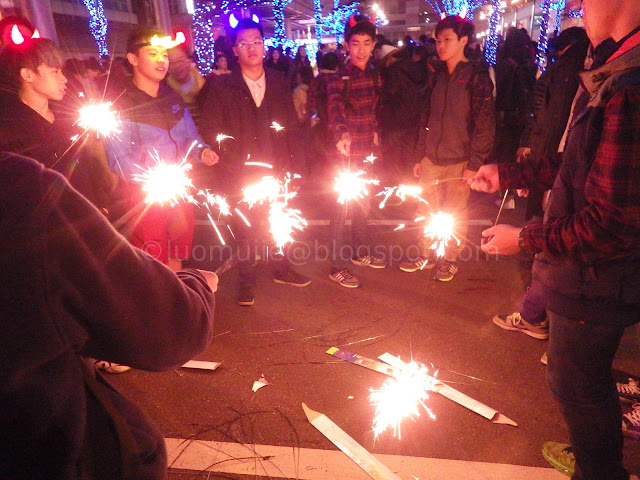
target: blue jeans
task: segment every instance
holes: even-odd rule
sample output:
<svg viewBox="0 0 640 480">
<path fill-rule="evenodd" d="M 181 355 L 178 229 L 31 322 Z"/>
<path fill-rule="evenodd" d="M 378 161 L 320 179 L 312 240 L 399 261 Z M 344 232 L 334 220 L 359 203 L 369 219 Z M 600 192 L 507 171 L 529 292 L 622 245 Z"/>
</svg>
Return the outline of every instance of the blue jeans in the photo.
<svg viewBox="0 0 640 480">
<path fill-rule="evenodd" d="M 548 348 L 548 361 L 547 380 L 554 396 L 559 404 L 569 429 L 570 439 L 576 459 L 576 470 L 571 480 L 628 480 L 629 476 L 622 464 L 623 437 L 621 430 L 622 416 L 614 379 L 611 372 L 612 362 L 625 328 L 617 325 L 583 323 L 548 312 L 550 323 L 550 336 Z"/>
</svg>

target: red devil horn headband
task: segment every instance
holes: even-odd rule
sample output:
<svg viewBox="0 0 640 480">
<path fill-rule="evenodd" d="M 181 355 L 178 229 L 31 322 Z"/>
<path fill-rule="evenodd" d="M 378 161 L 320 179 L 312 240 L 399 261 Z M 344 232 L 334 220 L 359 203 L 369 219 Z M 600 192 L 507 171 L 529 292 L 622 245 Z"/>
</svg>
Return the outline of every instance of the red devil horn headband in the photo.
<svg viewBox="0 0 640 480">
<path fill-rule="evenodd" d="M 357 22 L 355 18 L 355 15 L 352 15 L 349 19 L 349 26 L 352 27 L 356 26 L 357 24 Z"/>
</svg>

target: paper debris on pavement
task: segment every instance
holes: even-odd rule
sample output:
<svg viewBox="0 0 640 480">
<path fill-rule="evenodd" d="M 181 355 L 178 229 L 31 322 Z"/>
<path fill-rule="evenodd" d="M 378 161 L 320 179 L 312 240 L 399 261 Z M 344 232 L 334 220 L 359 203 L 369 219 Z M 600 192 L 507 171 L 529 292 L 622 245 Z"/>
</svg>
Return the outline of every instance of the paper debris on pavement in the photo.
<svg viewBox="0 0 640 480">
<path fill-rule="evenodd" d="M 210 370 L 212 371 L 218 368 L 221 364 L 221 362 L 200 361 L 198 360 L 191 360 L 182 365 L 182 368 L 201 369 L 206 370 Z"/>
<path fill-rule="evenodd" d="M 252 389 L 254 393 L 255 392 L 261 388 L 265 386 L 271 384 L 266 379 L 263 373 L 258 381 L 254 381 Z"/>
</svg>

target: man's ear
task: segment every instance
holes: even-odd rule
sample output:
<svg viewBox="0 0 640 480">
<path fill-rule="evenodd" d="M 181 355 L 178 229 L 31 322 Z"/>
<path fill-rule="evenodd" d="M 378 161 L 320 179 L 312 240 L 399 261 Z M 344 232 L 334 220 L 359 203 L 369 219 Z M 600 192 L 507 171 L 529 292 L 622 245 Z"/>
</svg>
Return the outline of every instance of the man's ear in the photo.
<svg viewBox="0 0 640 480">
<path fill-rule="evenodd" d="M 25 82 L 29 83 L 33 82 L 34 77 L 37 73 L 28 68 L 24 67 L 25 68 L 21 68 L 19 72 L 21 79 Z"/>
<path fill-rule="evenodd" d="M 470 38 L 469 37 L 465 35 L 460 39 L 463 43 L 463 47 L 466 47 L 469 42 Z"/>
<path fill-rule="evenodd" d="M 138 56 L 133 53 L 129 52 L 128 54 L 127 52 L 127 59 L 130 64 L 134 67 L 138 66 Z"/>
</svg>

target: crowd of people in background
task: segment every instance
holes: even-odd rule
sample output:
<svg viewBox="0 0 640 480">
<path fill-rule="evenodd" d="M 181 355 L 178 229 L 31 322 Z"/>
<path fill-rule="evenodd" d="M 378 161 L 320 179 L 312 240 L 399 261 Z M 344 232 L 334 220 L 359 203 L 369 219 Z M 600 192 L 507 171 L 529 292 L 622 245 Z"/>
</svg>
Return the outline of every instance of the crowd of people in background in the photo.
<svg viewBox="0 0 640 480">
<path fill-rule="evenodd" d="M 536 45 L 525 30 L 511 27 L 499 47 L 496 66 L 489 69 L 471 23 L 457 16 L 444 17 L 435 28 L 435 38 L 403 38 L 402 45 L 377 34 L 372 20 L 356 14 L 345 24 L 344 43 L 321 47 L 313 63 L 303 45 L 294 52 L 265 47 L 263 27 L 249 18 L 241 20 L 217 54 L 212 74 L 204 78 L 184 44 L 167 49 L 152 42 L 164 32 L 139 27 L 128 37 L 126 58 L 65 60 L 53 41 L 32 37 L 34 27 L 20 20 L 21 44 L 11 45 L 0 27 L 0 151 L 4 185 L 15 197 L 3 195 L 2 216 L 15 209 L 32 221 L 24 229 L 45 243 L 27 242 L 22 256 L 37 284 L 42 244 L 57 267 L 54 311 L 65 317 L 83 345 L 79 357 L 96 359 L 94 365 L 116 373 L 133 367 L 153 369 L 176 365 L 205 346 L 203 340 L 168 346 L 166 356 L 149 360 L 157 345 L 137 351 L 133 344 L 168 340 L 159 330 L 185 314 L 194 337 L 209 338 L 216 278 L 209 272 L 183 271 L 183 262 L 189 260 L 194 232 L 194 205 L 186 203 L 170 208 L 146 204 L 133 174 L 161 159 L 192 162 L 195 183 L 238 201 L 244 188 L 264 174 L 253 164 L 270 163 L 276 176 L 288 172 L 302 173 L 313 189 L 323 182 L 328 171 L 343 168 L 362 170 L 385 185 L 418 184 L 430 207 L 418 202 L 417 215 L 445 209 L 457 218 L 461 242 L 437 257 L 425 236 L 418 238 L 420 255 L 400 263 L 400 270 L 414 275 L 432 270 L 435 281 L 451 282 L 461 268 L 459 257 L 465 239 L 470 188 L 491 193 L 508 189 L 528 198 L 527 225 L 523 228 L 498 225 L 484 232 L 483 251 L 519 255 L 526 296 L 520 311 L 492 318 L 499 327 L 549 341 L 549 383 L 568 424 L 572 446 L 550 442 L 542 450 L 552 465 L 570 469 L 575 480 L 629 480 L 622 462 L 622 434 L 640 439 L 640 408 L 622 413 L 618 397 L 640 401 L 638 383 L 614 384 L 609 368 L 625 327 L 639 322 L 640 294 L 637 277 L 640 226 L 637 187 L 640 176 L 640 113 L 640 3 L 636 0 L 583 0 L 587 29 L 569 28 L 553 39 L 547 71 L 539 77 L 535 61 Z M 60 479 L 73 468 L 89 478 L 111 478 L 133 470 L 139 478 L 162 478 L 163 449 L 149 444 L 144 463 L 124 448 L 117 462 L 98 461 L 90 448 L 110 450 L 132 432 L 121 424 L 105 439 L 98 429 L 85 437 L 85 418 L 69 426 L 69 444 L 45 453 L 41 438 L 28 438 L 0 454 L 0 468 L 11 479 L 40 474 L 28 458 L 57 458 L 49 466 L 62 462 Z M 23 379 L 26 366 L 14 361 L 8 378 L 16 395 L 1 402 L 5 411 L 15 411 L 31 387 L 63 397 L 61 387 L 80 378 L 91 393 L 88 402 L 81 393 L 54 406 L 66 419 L 79 404 L 90 413 L 126 409 L 129 424 L 152 430 L 145 419 L 99 381 L 90 367 L 72 364 L 78 352 L 52 334 L 49 347 L 72 375 L 57 386 Z M 386 269 L 390 263 L 373 248 L 368 198 L 333 206 L 329 279 L 346 289 L 362 286 L 352 267 Z M 253 306 L 257 285 L 255 244 L 265 237 L 266 206 L 249 209 L 249 222 L 232 217 L 238 268 L 237 304 Z M 112 101 L 122 123 L 117 137 L 78 139 L 77 110 L 89 98 Z M 312 280 L 291 268 L 286 248 L 272 259 L 274 283 L 307 288 Z M 168 312 L 154 317 L 158 328 L 120 348 L 117 340 L 132 333 L 125 323 L 143 323 L 144 309 Z M 22 326 L 27 314 L 55 323 L 55 317 L 29 310 L 34 304 L 10 302 L 12 315 Z M 106 297 L 87 303 L 86 281 L 103 286 Z M 176 277 L 130 246 L 114 230 L 180 275 Z M 138 285 L 158 285 L 175 293 L 164 301 Z M 2 347 L 27 343 L 3 336 Z M 87 264 L 74 270 L 71 260 L 75 254 Z M 47 369 L 47 360 L 40 355 L 36 368 Z M 348 214 L 352 221 L 350 241 L 345 227 Z M 5 430 L 27 431 L 8 421 Z M 226 134 L 234 140 L 219 142 L 218 134 Z M 11 238 L 2 234 L 8 252 Z M 1 293 L 13 299 L 13 289 Z"/>
</svg>

